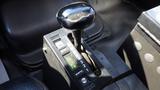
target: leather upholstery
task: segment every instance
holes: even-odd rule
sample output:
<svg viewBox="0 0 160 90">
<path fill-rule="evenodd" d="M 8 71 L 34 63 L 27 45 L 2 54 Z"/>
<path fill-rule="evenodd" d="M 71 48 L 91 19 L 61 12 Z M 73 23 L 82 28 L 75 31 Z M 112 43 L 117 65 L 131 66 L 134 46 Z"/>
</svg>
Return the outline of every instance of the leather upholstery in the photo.
<svg viewBox="0 0 160 90">
<path fill-rule="evenodd" d="M 60 7 L 62 7 L 68 3 L 69 3 L 73 0 L 15 0 L 11 0 L 3 5 L 2 10 L 2 17 L 5 27 L 6 34 L 10 44 L 15 48 L 18 53 L 25 53 L 36 49 L 42 46 L 42 39 L 43 35 L 60 28 L 60 27 L 56 19 L 56 14 Z"/>
<path fill-rule="evenodd" d="M 78 0 L 9 0 L 3 4 L 1 11 L 2 15 L 2 22 L 3 20 L 5 30 L 4 31 L 8 42 L 18 58 L 21 63 L 22 61 L 22 64 L 28 67 L 29 66 L 37 65 L 36 67 L 40 65 L 42 64 L 40 64 L 43 60 L 43 54 L 41 49 L 43 44 L 43 35 L 44 35 L 57 29 L 61 27 L 60 26 L 57 21 L 56 16 L 57 11 L 62 7 L 67 4 Z"/>
<path fill-rule="evenodd" d="M 1 85 L 0 86 L 0 90 L 48 90 L 46 87 L 46 86 L 36 79 L 29 77 L 25 77 L 21 78 L 18 78 L 18 79 L 7 82 Z"/>
</svg>

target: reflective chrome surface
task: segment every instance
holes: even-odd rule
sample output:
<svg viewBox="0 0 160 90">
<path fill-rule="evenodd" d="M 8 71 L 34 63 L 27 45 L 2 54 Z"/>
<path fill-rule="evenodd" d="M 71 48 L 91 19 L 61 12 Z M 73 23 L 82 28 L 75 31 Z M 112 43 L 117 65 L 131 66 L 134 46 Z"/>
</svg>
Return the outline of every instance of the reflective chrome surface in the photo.
<svg viewBox="0 0 160 90">
<path fill-rule="evenodd" d="M 64 27 L 68 29 L 83 29 L 88 26 L 94 21 L 95 15 L 95 11 L 89 4 L 82 2 L 78 2 L 76 3 L 72 3 L 60 9 L 58 13 L 57 14 L 57 19 L 60 24 Z"/>
</svg>

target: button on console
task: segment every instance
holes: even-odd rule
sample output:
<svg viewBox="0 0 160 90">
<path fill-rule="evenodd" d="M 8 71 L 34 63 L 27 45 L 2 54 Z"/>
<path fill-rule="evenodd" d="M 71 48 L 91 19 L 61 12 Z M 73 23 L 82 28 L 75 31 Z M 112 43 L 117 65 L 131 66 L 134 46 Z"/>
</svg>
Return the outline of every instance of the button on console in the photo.
<svg viewBox="0 0 160 90">
<path fill-rule="evenodd" d="M 86 84 L 88 82 L 87 78 L 83 77 L 82 79 L 81 77 L 81 83 Z"/>
<path fill-rule="evenodd" d="M 61 49 L 63 49 L 66 45 L 60 40 L 59 40 L 55 42 L 56 47 L 60 50 Z"/>
<path fill-rule="evenodd" d="M 61 50 L 60 51 L 62 55 L 64 55 L 70 52 L 69 48 L 65 47 L 67 48 L 65 48 Z"/>
</svg>

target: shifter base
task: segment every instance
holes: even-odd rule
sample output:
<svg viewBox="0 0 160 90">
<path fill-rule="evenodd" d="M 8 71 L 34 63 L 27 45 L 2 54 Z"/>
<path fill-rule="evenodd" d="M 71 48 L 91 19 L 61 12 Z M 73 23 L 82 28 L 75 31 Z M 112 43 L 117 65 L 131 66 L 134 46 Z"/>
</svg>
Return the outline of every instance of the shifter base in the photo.
<svg viewBox="0 0 160 90">
<path fill-rule="evenodd" d="M 43 50 L 48 62 L 51 67 L 59 72 L 64 78 L 67 81 L 68 85 L 72 87 L 75 86 L 74 84 L 76 84 L 77 87 L 82 90 L 91 90 L 98 89 L 102 88 L 101 85 L 96 85 L 97 82 L 102 82 L 100 83 L 104 86 L 112 79 L 111 76 L 105 68 L 97 61 L 96 62 L 99 66 L 101 69 L 102 74 L 100 76 L 96 76 L 85 60 L 82 56 L 77 50 L 69 39 L 68 36 L 71 32 L 70 31 L 63 28 L 58 30 L 44 36 L 44 41 Z M 89 51 L 90 51 L 89 47 L 84 43 L 83 42 L 84 47 Z M 93 55 L 91 56 L 95 59 L 97 58 L 92 56 L 95 56 Z M 103 82 L 104 81 L 106 82 Z"/>
</svg>

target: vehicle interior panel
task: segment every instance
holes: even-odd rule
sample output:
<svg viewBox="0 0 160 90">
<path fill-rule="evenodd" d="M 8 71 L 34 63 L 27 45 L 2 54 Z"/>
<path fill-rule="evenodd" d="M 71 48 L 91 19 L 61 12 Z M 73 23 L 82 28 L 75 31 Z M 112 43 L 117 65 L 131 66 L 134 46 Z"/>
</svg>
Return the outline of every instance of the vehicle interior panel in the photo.
<svg viewBox="0 0 160 90">
<path fill-rule="evenodd" d="M 159 37 L 159 16 L 158 10 L 160 10 L 159 6 L 160 2 L 156 0 L 86 0 L 2 0 L 0 3 L 0 72 L 0 90 L 159 90 L 159 82 L 160 66 L 158 60 L 160 56 Z M 153 11 L 155 15 L 147 14 Z"/>
</svg>

